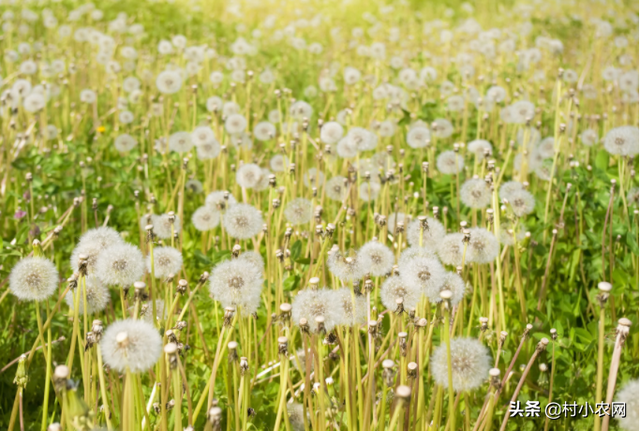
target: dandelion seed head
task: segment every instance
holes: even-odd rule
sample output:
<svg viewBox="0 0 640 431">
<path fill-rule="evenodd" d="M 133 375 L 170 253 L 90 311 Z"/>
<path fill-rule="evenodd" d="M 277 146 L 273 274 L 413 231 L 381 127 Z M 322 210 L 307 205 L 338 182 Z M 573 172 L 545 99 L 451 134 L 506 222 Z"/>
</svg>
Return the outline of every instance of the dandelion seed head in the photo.
<svg viewBox="0 0 640 431">
<path fill-rule="evenodd" d="M 179 91 L 182 86 L 182 76 L 176 71 L 167 70 L 160 72 L 156 79 L 156 85 L 159 91 L 164 94 L 173 94 Z"/>
<path fill-rule="evenodd" d="M 580 134 L 580 138 L 584 146 L 590 147 L 594 145 L 598 142 L 599 139 L 598 132 L 593 129 L 586 129 Z"/>
<path fill-rule="evenodd" d="M 438 170 L 442 173 L 448 175 L 453 175 L 462 171 L 464 167 L 464 161 L 462 156 L 451 150 L 442 152 L 438 155 L 436 163 Z"/>
<path fill-rule="evenodd" d="M 304 426 L 304 409 L 302 404 L 293 402 L 289 402 L 286 404 L 287 408 L 287 413 L 289 417 L 289 422 L 291 426 L 293 431 L 304 431 L 305 427 Z"/>
<path fill-rule="evenodd" d="M 427 247 L 421 247 L 417 246 L 406 247 L 402 252 L 398 260 L 398 267 L 404 264 L 411 259 L 415 257 L 426 258 L 437 258 L 435 251 Z"/>
<path fill-rule="evenodd" d="M 261 168 L 261 173 L 260 178 L 257 185 L 253 188 L 253 190 L 258 191 L 266 190 L 269 186 L 269 177 L 272 173 L 266 168 Z"/>
<path fill-rule="evenodd" d="M 230 117 L 231 115 L 238 114 L 241 112 L 241 107 L 236 102 L 230 101 L 228 101 L 223 103 L 222 108 L 222 113 L 223 117 Z"/>
<path fill-rule="evenodd" d="M 223 108 L 223 102 L 221 98 L 217 96 L 211 96 L 213 97 L 208 98 L 206 102 L 206 105 L 207 111 L 212 112 L 221 112 Z"/>
<path fill-rule="evenodd" d="M 535 207 L 535 199 L 533 195 L 527 190 L 521 189 L 511 193 L 509 199 L 507 199 L 515 215 L 519 217 L 522 217 L 528 214 L 532 213 Z"/>
<path fill-rule="evenodd" d="M 313 208 L 312 203 L 308 199 L 302 198 L 296 198 L 287 204 L 284 210 L 284 214 L 286 218 L 291 224 L 296 225 L 300 225 L 308 223 L 311 219 L 313 215 Z"/>
<path fill-rule="evenodd" d="M 256 251 L 251 250 L 243 252 L 239 255 L 238 260 L 246 260 L 250 262 L 260 269 L 261 271 L 264 270 L 264 260 L 261 254 Z"/>
<path fill-rule="evenodd" d="M 181 153 L 185 153 L 189 151 L 193 148 L 194 144 L 192 137 L 190 133 L 185 131 L 176 132 L 169 136 L 168 145 L 170 150 L 174 152 Z"/>
<path fill-rule="evenodd" d="M 247 125 L 247 121 L 245 117 L 239 113 L 235 113 L 228 116 L 225 122 L 225 129 L 228 133 L 232 135 L 236 135 L 241 133 L 245 130 Z"/>
<path fill-rule="evenodd" d="M 392 156 L 385 152 L 378 152 L 371 157 L 371 162 L 380 172 L 385 172 L 391 169 L 395 168 L 396 164 Z"/>
<path fill-rule="evenodd" d="M 618 391 L 616 398 L 618 402 L 626 403 L 626 416 L 622 416 L 620 415 L 616 416 L 619 425 L 623 430 L 630 431 L 635 431 L 638 429 L 640 420 L 640 409 L 639 396 L 640 388 L 638 379 L 627 381 L 627 383 Z"/>
<path fill-rule="evenodd" d="M 483 179 L 471 178 L 464 182 L 460 189 L 460 200 L 467 206 L 474 209 L 482 209 L 489 205 L 492 197 L 490 188 Z"/>
<path fill-rule="evenodd" d="M 223 191 L 212 191 L 205 199 L 205 205 L 219 211 L 228 207 L 234 205 L 238 202 L 233 195 L 227 192 Z M 225 194 L 226 194 L 228 199 L 225 199 Z"/>
<path fill-rule="evenodd" d="M 622 126 L 610 130 L 603 139 L 603 144 L 606 151 L 613 155 L 634 156 L 638 154 L 639 148 L 639 138 L 640 128 L 633 126 Z"/>
<path fill-rule="evenodd" d="M 32 93 L 28 95 L 24 98 L 23 104 L 24 110 L 31 113 L 35 113 L 43 109 L 46 105 L 46 100 L 45 96 L 39 93 L 32 92 Z"/>
<path fill-rule="evenodd" d="M 491 143 L 486 140 L 479 139 L 471 141 L 467 145 L 467 150 L 473 154 L 474 154 L 478 161 L 479 162 L 484 159 L 486 150 L 487 151 L 491 152 L 493 148 Z"/>
<path fill-rule="evenodd" d="M 240 187 L 248 189 L 254 188 L 259 184 L 262 174 L 261 168 L 258 165 L 251 163 L 247 164 L 244 164 L 237 170 L 236 175 L 236 181 Z"/>
<path fill-rule="evenodd" d="M 360 199 L 366 202 L 372 201 L 376 199 L 379 195 L 382 187 L 378 181 L 367 181 L 362 183 L 361 184 L 359 190 L 359 195 Z"/>
<path fill-rule="evenodd" d="M 153 366 L 160 357 L 162 350 L 162 338 L 158 332 L 152 324 L 144 320 L 125 319 L 117 321 L 107 327 L 100 342 L 103 359 L 106 365 L 118 372 L 124 372 L 127 368 L 134 373 L 139 373 L 147 370 Z"/>
<path fill-rule="evenodd" d="M 324 317 L 324 329 L 329 332 L 340 322 L 341 314 L 339 307 L 336 307 L 334 302 L 334 291 L 325 287 L 320 289 L 315 290 L 307 289 L 299 291 L 292 303 L 292 319 L 295 324 L 299 324 L 300 319 L 306 319 L 312 332 L 318 332 L 318 323 L 315 317 Z"/>
<path fill-rule="evenodd" d="M 9 286 L 12 293 L 21 300 L 30 301 L 42 301 L 47 299 L 56 291 L 59 281 L 59 277 L 58 272 L 53 262 L 43 257 L 27 257 L 20 260 L 12 269 L 9 278 Z"/>
<path fill-rule="evenodd" d="M 140 304 L 138 318 L 146 321 L 153 324 L 153 305 L 152 301 L 145 301 Z M 165 304 L 163 300 L 157 298 L 156 303 L 156 319 L 157 323 L 159 323 L 166 319 L 165 310 Z M 129 315 L 134 315 L 135 305 L 129 307 L 127 311 Z"/>
<path fill-rule="evenodd" d="M 475 227 L 470 229 L 470 240 L 467 249 L 467 258 L 468 262 L 472 262 L 480 264 L 486 264 L 492 262 L 498 255 L 500 249 L 498 240 L 496 238 L 493 233 L 484 228 Z"/>
<path fill-rule="evenodd" d="M 277 172 L 284 172 L 285 170 L 289 165 L 288 159 L 283 155 L 281 154 L 275 154 L 270 160 L 270 161 L 269 165 L 272 171 Z"/>
<path fill-rule="evenodd" d="M 341 124 L 335 121 L 331 121 L 324 124 L 321 129 L 320 134 L 320 138 L 323 143 L 328 144 L 333 144 L 338 142 L 343 136 L 344 130 Z"/>
<path fill-rule="evenodd" d="M 120 123 L 125 124 L 129 124 L 133 122 L 135 118 L 133 113 L 132 112 L 127 110 L 124 110 L 119 113 L 119 119 Z"/>
<path fill-rule="evenodd" d="M 397 299 L 403 299 L 403 307 L 408 310 L 415 310 L 420 300 L 422 293 L 420 288 L 414 284 L 406 284 L 399 275 L 392 275 L 383 282 L 380 289 L 380 295 L 381 301 L 385 308 L 391 311 L 395 311 L 398 308 Z"/>
<path fill-rule="evenodd" d="M 276 135 L 276 127 L 270 122 L 266 121 L 262 121 L 255 125 L 254 130 L 253 128 L 253 133 L 256 139 L 260 141 L 267 141 L 273 139 Z"/>
<path fill-rule="evenodd" d="M 423 231 L 422 246 L 435 252 L 439 244 L 440 244 L 446 233 L 445 229 L 442 223 L 432 217 L 427 217 L 426 221 L 428 228 Z M 408 241 L 411 246 L 419 246 L 420 242 L 421 220 L 414 220 L 407 226 L 406 235 Z"/>
<path fill-rule="evenodd" d="M 95 272 L 97 259 L 99 255 L 106 247 L 104 247 L 98 242 L 94 241 L 80 242 L 74 249 L 71 255 L 70 262 L 72 271 L 75 272 L 79 271 L 80 255 L 84 256 L 86 259 L 86 270 L 89 275 Z"/>
<path fill-rule="evenodd" d="M 110 293 L 108 288 L 100 279 L 93 275 L 90 275 L 85 278 L 86 282 L 86 297 L 88 314 L 94 314 L 103 311 L 110 300 Z M 78 282 L 78 286 L 75 291 L 76 295 L 80 295 L 79 300 L 78 312 L 80 315 L 84 315 L 84 299 L 80 285 Z M 74 301 L 73 292 L 69 291 L 65 297 L 65 301 L 72 312 L 74 309 Z"/>
<path fill-rule="evenodd" d="M 181 230 L 181 222 L 180 218 L 176 215 L 171 215 L 167 213 L 160 215 L 152 215 L 151 220 L 153 227 L 153 231 L 156 236 L 161 239 L 170 239 L 172 236 L 172 228 L 173 230 L 173 234 L 178 234 Z"/>
<path fill-rule="evenodd" d="M 439 118 L 434 120 L 431 131 L 432 134 L 439 139 L 447 138 L 453 134 L 454 129 L 452 123 L 448 120 Z"/>
<path fill-rule="evenodd" d="M 215 266 L 212 270 L 209 279 L 209 289 L 213 298 L 221 303 L 223 307 L 231 307 L 237 310 L 239 307 L 243 315 L 249 315 L 255 313 L 260 304 L 260 295 L 262 290 L 263 284 L 262 268 L 249 259 L 235 259 L 222 262 Z"/>
<path fill-rule="evenodd" d="M 317 188 L 323 186 L 325 182 L 325 176 L 323 172 L 315 168 L 310 168 L 303 176 L 303 181 L 306 187 L 315 187 Z M 343 176 L 339 178 L 344 178 Z"/>
<path fill-rule="evenodd" d="M 80 92 L 80 101 L 85 102 L 83 103 L 91 104 L 96 102 L 97 98 L 96 92 L 90 89 L 85 89 Z"/>
<path fill-rule="evenodd" d="M 535 149 L 540 156 L 544 159 L 551 158 L 554 156 L 555 150 L 555 141 L 553 137 L 547 137 L 538 143 Z"/>
<path fill-rule="evenodd" d="M 511 196 L 516 192 L 524 189 L 523 184 L 518 181 L 509 181 L 504 183 L 500 187 L 499 192 L 499 196 L 501 200 L 510 200 Z"/>
<path fill-rule="evenodd" d="M 310 119 L 313 113 L 313 109 L 309 103 L 299 100 L 292 104 L 290 109 L 290 113 L 293 118 L 297 120 L 301 120 L 305 118 Z"/>
<path fill-rule="evenodd" d="M 634 187 L 629 190 L 629 191 L 627 195 L 627 200 L 629 203 L 629 205 L 633 205 L 638 206 L 639 198 L 639 191 L 638 187 Z"/>
<path fill-rule="evenodd" d="M 153 265 L 154 273 L 156 278 L 166 278 L 171 274 L 176 275 L 179 273 L 183 263 L 182 252 L 172 247 L 166 246 L 164 247 L 155 247 L 153 251 Z M 151 274 L 151 256 L 147 255 L 147 269 Z"/>
<path fill-rule="evenodd" d="M 218 226 L 220 222 L 220 212 L 209 206 L 205 205 L 200 207 L 194 211 L 191 219 L 194 226 L 197 230 L 202 232 L 211 230 Z"/>
<path fill-rule="evenodd" d="M 392 137 L 395 133 L 397 127 L 395 121 L 391 120 L 386 120 L 382 122 L 381 122 L 378 129 L 378 133 L 383 137 Z"/>
<path fill-rule="evenodd" d="M 203 143 L 198 143 L 195 145 L 196 149 L 196 153 L 199 160 L 210 160 L 216 158 L 219 154 L 221 150 L 221 145 L 215 138 Z"/>
<path fill-rule="evenodd" d="M 330 251 L 327 261 L 328 267 L 331 273 L 343 281 L 352 281 L 361 279 L 365 274 L 365 270 L 358 258 L 358 255 L 352 251 L 344 253 L 338 249 L 336 247 Z"/>
<path fill-rule="evenodd" d="M 621 74 L 619 69 L 613 66 L 606 66 L 602 71 L 601 75 L 604 81 L 613 81 L 617 80 L 620 75 Z"/>
<path fill-rule="evenodd" d="M 368 305 L 365 295 L 355 295 L 350 288 L 343 287 L 339 289 L 330 291 L 332 295 L 333 299 L 330 303 L 338 307 L 339 315 L 336 324 L 339 325 L 352 326 L 364 324 L 367 320 Z"/>
<path fill-rule="evenodd" d="M 357 254 L 357 259 L 361 266 L 363 271 L 373 276 L 381 276 L 390 272 L 395 260 L 393 252 L 385 245 L 377 241 L 369 241 L 360 248 Z"/>
<path fill-rule="evenodd" d="M 310 349 L 307 350 L 307 354 L 303 348 L 297 350 L 296 354 L 300 363 L 298 365 L 298 361 L 294 361 L 295 366 L 300 372 L 305 373 L 306 371 L 306 363 L 311 353 Z M 311 361 L 310 366 L 310 367 L 313 372 L 314 366 L 313 361 Z"/>
<path fill-rule="evenodd" d="M 263 218 L 260 212 L 254 207 L 248 204 L 240 203 L 232 206 L 228 209 L 226 211 L 223 218 L 223 224 L 226 231 L 232 238 L 243 239 L 249 239 L 261 232 L 263 224 Z"/>
<path fill-rule="evenodd" d="M 520 227 L 516 230 L 515 234 L 515 242 L 514 238 L 512 226 L 508 223 L 502 225 L 499 234 L 499 239 L 500 243 L 505 245 L 512 246 L 517 242 L 521 242 L 526 236 L 526 232 Z"/>
<path fill-rule="evenodd" d="M 123 243 L 110 246 L 103 250 L 98 256 L 95 267 L 95 275 L 108 286 L 130 287 L 135 281 L 142 279 L 145 269 L 145 264 L 143 256 L 138 248 L 130 244 Z"/>
<path fill-rule="evenodd" d="M 191 141 L 196 145 L 206 144 L 204 143 L 210 142 L 216 139 L 213 130 L 208 126 L 199 126 L 194 129 L 191 133 Z"/>
<path fill-rule="evenodd" d="M 132 136 L 126 133 L 123 133 L 117 137 L 114 141 L 114 145 L 117 151 L 122 153 L 130 151 L 137 146 L 137 140 Z"/>
<path fill-rule="evenodd" d="M 366 151 L 375 149 L 377 145 L 378 141 L 377 135 L 371 131 L 361 127 L 353 127 L 349 129 L 349 130 L 345 139 L 347 143 L 348 141 L 350 147 L 354 147 L 358 151 Z"/>
<path fill-rule="evenodd" d="M 538 178 L 544 181 L 550 181 L 553 175 L 553 164 L 551 160 L 545 160 L 535 167 L 534 172 Z M 531 164 L 532 168 L 535 164 Z"/>
<path fill-rule="evenodd" d="M 464 251 L 464 242 L 463 244 L 464 234 L 460 233 L 453 233 L 445 235 L 445 236 L 437 248 L 437 252 L 443 264 L 454 266 L 460 266 L 462 263 L 462 259 Z"/>
<path fill-rule="evenodd" d="M 361 77 L 361 72 L 357 69 L 353 67 L 347 66 L 344 70 L 343 76 L 345 84 L 350 85 L 352 85 L 360 81 Z"/>
<path fill-rule="evenodd" d="M 456 272 L 446 272 L 443 284 L 437 289 L 430 289 L 425 291 L 424 293 L 432 304 L 440 303 L 442 299 L 439 293 L 445 290 L 450 291 L 452 295 L 449 301 L 452 306 L 456 306 L 461 301 L 464 296 L 466 288 L 465 282 L 462 279 Z"/>
<path fill-rule="evenodd" d="M 347 159 L 353 158 L 358 155 L 358 148 L 356 143 L 348 137 L 344 137 L 338 142 L 337 147 L 337 153 L 339 157 Z"/>
<path fill-rule="evenodd" d="M 463 338 L 459 337 L 452 339 L 450 343 L 451 357 L 451 369 L 453 389 L 457 392 L 471 391 L 481 386 L 487 377 L 491 364 L 491 358 L 487 347 L 477 340 L 472 338 Z M 448 374 L 447 346 L 443 342 L 434 352 L 431 360 L 432 374 L 436 383 L 446 389 L 449 387 Z"/>
<path fill-rule="evenodd" d="M 328 198 L 335 201 L 343 201 L 347 196 L 347 187 L 345 186 L 345 182 L 346 178 L 342 176 L 335 176 L 326 182 L 325 187 L 325 193 Z"/>
<path fill-rule="evenodd" d="M 621 73 L 618 77 L 618 85 L 621 90 L 627 93 L 638 93 L 639 79 L 638 70 L 631 70 Z"/>
<path fill-rule="evenodd" d="M 431 134 L 427 127 L 419 126 L 413 128 L 407 133 L 406 137 L 406 141 L 408 145 L 412 148 L 423 148 L 427 146 L 431 138 Z"/>
<path fill-rule="evenodd" d="M 507 94 L 505 89 L 503 87 L 499 86 L 493 86 L 488 89 L 486 93 L 486 97 L 494 102 L 501 102 L 505 99 Z"/>
<path fill-rule="evenodd" d="M 523 100 L 514 102 L 514 103 L 504 109 L 509 109 L 509 118 L 505 119 L 505 122 L 513 124 L 525 124 L 529 118 L 534 118 L 535 114 L 535 105 L 530 102 Z"/>
<path fill-rule="evenodd" d="M 439 289 L 442 285 L 445 279 L 446 272 L 442 265 L 436 258 L 416 256 L 409 259 L 403 260 L 402 265 L 399 265 L 399 271 L 403 282 L 408 285 L 412 284 L 417 286 L 424 291 L 435 289 Z"/>
<path fill-rule="evenodd" d="M 397 225 L 401 223 L 407 224 L 409 220 L 409 216 L 401 212 L 396 212 L 394 211 L 387 216 L 387 228 L 390 233 L 394 233 Z"/>
</svg>

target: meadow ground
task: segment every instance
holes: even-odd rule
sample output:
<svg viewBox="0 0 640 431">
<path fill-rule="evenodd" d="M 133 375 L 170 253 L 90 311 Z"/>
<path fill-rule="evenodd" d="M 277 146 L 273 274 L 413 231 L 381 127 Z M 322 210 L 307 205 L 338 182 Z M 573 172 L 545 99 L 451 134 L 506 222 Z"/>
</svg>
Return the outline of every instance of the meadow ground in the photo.
<svg viewBox="0 0 640 431">
<path fill-rule="evenodd" d="M 335 1 L 99 1 L 3 1 L 0 5 L 0 317 L 0 428 L 14 430 L 442 430 L 638 430 L 638 330 L 638 4 L 625 1 Z"/>
</svg>

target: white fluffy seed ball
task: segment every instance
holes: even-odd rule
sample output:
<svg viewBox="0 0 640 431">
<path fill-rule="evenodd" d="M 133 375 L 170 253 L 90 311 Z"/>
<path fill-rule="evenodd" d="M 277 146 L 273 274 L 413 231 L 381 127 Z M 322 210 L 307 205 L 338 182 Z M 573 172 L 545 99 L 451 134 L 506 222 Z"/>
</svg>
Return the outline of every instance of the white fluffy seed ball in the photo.
<svg viewBox="0 0 640 431">
<path fill-rule="evenodd" d="M 162 339 L 154 326 L 150 323 L 144 320 L 125 319 L 113 323 L 106 329 L 100 342 L 103 359 L 108 366 L 119 372 L 124 372 L 127 368 L 134 373 L 146 371 L 156 363 L 162 353 Z"/>
<path fill-rule="evenodd" d="M 456 392 L 469 391 L 473 390 L 481 386 L 485 380 L 491 365 L 491 359 L 488 349 L 478 340 L 471 338 L 455 338 L 450 341 L 451 347 L 451 367 L 453 388 Z M 443 342 L 433 353 L 431 364 L 432 370 L 432 374 L 436 383 L 446 389 L 449 387 L 448 374 L 447 346 Z"/>
<path fill-rule="evenodd" d="M 205 205 L 198 208 L 193 214 L 191 219 L 194 226 L 198 231 L 208 231 L 213 229 L 219 225 L 220 221 L 220 212 L 209 206 Z"/>
<path fill-rule="evenodd" d="M 263 219 L 261 213 L 254 207 L 248 204 L 240 203 L 232 206 L 225 212 L 223 220 L 224 228 L 231 237 L 239 239 L 248 239 L 253 237 L 261 231 L 263 226 Z"/>
<path fill-rule="evenodd" d="M 436 304 L 441 302 L 440 292 L 446 290 L 450 291 L 452 295 L 449 301 L 452 306 L 456 306 L 463 298 L 466 289 L 466 285 L 460 276 L 454 272 L 447 272 L 443 283 L 440 288 L 427 290 L 424 292 L 431 303 Z"/>
<path fill-rule="evenodd" d="M 445 229 L 442 223 L 432 217 L 426 217 L 427 228 L 422 232 L 422 247 L 425 247 L 433 251 L 435 251 L 443 239 L 446 233 Z M 406 229 L 406 237 L 411 246 L 419 246 L 420 242 L 421 220 L 413 220 Z"/>
<path fill-rule="evenodd" d="M 468 262 L 472 262 L 480 264 L 487 264 L 493 261 L 498 256 L 500 248 L 499 242 L 493 233 L 484 228 L 475 227 L 475 228 L 470 229 L 470 239 L 467 248 L 467 256 Z"/>
<path fill-rule="evenodd" d="M 474 209 L 480 209 L 484 208 L 490 204 L 492 196 L 489 187 L 483 179 L 472 178 L 464 182 L 460 190 L 460 200 L 467 206 Z"/>
<path fill-rule="evenodd" d="M 241 188 L 251 189 L 257 186 L 260 182 L 262 175 L 262 170 L 257 164 L 249 163 L 248 164 L 244 164 L 237 170 L 236 175 L 236 180 L 238 184 Z"/>
<path fill-rule="evenodd" d="M 639 415 L 640 411 L 639 396 L 640 389 L 639 384 L 639 379 L 628 381 L 617 394 L 616 401 L 621 402 L 626 404 L 626 417 L 618 416 L 616 418 L 618 423 L 623 430 L 630 431 L 635 431 L 639 429 Z"/>
<path fill-rule="evenodd" d="M 13 268 L 10 274 L 9 285 L 11 292 L 17 297 L 22 300 L 29 301 L 41 301 L 50 297 L 55 291 L 58 285 L 59 279 L 58 272 L 53 262 L 43 257 L 27 257 L 19 261 Z"/>
<path fill-rule="evenodd" d="M 177 275 L 182 267 L 183 262 L 182 253 L 178 250 L 172 247 L 167 246 L 165 247 L 156 247 L 153 251 L 154 274 L 156 278 L 164 278 L 169 276 L 170 274 Z M 151 271 L 151 256 L 147 255 L 147 268 L 150 273 Z"/>
<path fill-rule="evenodd" d="M 88 314 L 94 314 L 104 310 L 110 299 L 110 294 L 106 285 L 99 279 L 96 276 L 90 275 L 86 277 L 86 298 Z M 80 315 L 84 315 L 84 295 L 79 282 L 78 284 L 78 288 L 75 289 L 75 294 L 80 296 L 78 299 L 78 312 Z M 74 293 L 70 290 L 65 297 L 65 300 L 67 304 L 72 311 L 74 310 Z"/>
<path fill-rule="evenodd" d="M 373 276 L 381 276 L 390 272 L 395 260 L 394 255 L 391 249 L 385 245 L 377 241 L 369 241 L 360 248 L 357 255 L 357 260 L 359 261 L 363 271 Z"/>
<path fill-rule="evenodd" d="M 398 275 L 393 275 L 385 280 L 381 287 L 380 292 L 381 301 L 386 308 L 391 311 L 394 311 L 398 308 L 397 299 L 403 299 L 403 307 L 407 310 L 415 310 L 421 297 L 421 290 L 416 284 L 410 285 L 406 285 Z"/>
<path fill-rule="evenodd" d="M 109 247 L 100 253 L 96 262 L 96 270 L 95 274 L 105 283 L 110 286 L 128 287 L 143 277 L 145 269 L 145 264 L 143 256 L 140 250 L 136 247 L 130 244 L 117 244 Z"/>
<path fill-rule="evenodd" d="M 284 215 L 289 222 L 294 225 L 299 225 L 309 223 L 313 214 L 313 208 L 311 203 L 308 199 L 302 198 L 296 198 L 287 204 L 284 211 Z"/>
<path fill-rule="evenodd" d="M 323 143 L 328 144 L 333 144 L 338 142 L 342 137 L 344 133 L 344 129 L 340 123 L 333 121 L 324 124 L 320 132 L 320 138 Z"/>
</svg>

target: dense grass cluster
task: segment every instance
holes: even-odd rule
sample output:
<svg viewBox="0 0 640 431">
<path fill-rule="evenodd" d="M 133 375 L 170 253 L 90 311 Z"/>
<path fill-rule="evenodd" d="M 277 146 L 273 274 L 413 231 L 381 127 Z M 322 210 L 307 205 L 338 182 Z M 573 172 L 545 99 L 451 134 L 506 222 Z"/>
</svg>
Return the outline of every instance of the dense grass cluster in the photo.
<svg viewBox="0 0 640 431">
<path fill-rule="evenodd" d="M 410 2 L 353 1 L 95 2 L 57 1 L 2 2 L 0 78 L 0 428 L 12 430 L 373 430 L 638 429 L 638 8 L 629 1 Z M 548 403 L 607 404 L 625 401 L 627 417 L 560 414 L 558 420 L 544 417 Z M 539 401 L 541 417 L 529 418 L 511 414 L 515 402 Z"/>
</svg>

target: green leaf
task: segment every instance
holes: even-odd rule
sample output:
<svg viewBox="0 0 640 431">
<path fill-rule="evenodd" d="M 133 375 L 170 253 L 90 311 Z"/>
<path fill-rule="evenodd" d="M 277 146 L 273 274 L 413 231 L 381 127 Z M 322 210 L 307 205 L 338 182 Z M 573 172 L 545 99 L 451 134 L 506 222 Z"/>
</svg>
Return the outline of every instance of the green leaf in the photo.
<svg viewBox="0 0 640 431">
<path fill-rule="evenodd" d="M 228 250 L 221 250 L 213 253 L 211 260 L 211 264 L 215 265 L 216 264 L 225 260 L 229 259 L 231 256 L 231 252 Z"/>
<path fill-rule="evenodd" d="M 595 167 L 600 170 L 605 171 L 607 170 L 609 163 L 609 154 L 604 150 L 600 150 L 597 155 L 595 161 Z"/>
<path fill-rule="evenodd" d="M 401 126 L 407 125 L 411 123 L 411 117 L 410 112 L 406 111 L 407 110 L 402 109 L 403 114 L 403 118 L 398 122 L 398 125 Z"/>
<path fill-rule="evenodd" d="M 199 250 L 195 250 L 194 255 L 195 259 L 199 262 L 203 264 L 208 266 L 212 265 L 212 263 L 211 259 Z"/>
<path fill-rule="evenodd" d="M 300 281 L 300 276 L 296 274 L 292 274 L 287 277 L 283 282 L 283 289 L 286 291 L 291 291 L 296 290 Z"/>
<path fill-rule="evenodd" d="M 296 240 L 298 241 L 295 241 L 291 248 L 291 257 L 292 261 L 297 262 L 300 260 L 302 252 L 302 243 L 300 240 Z"/>
</svg>

